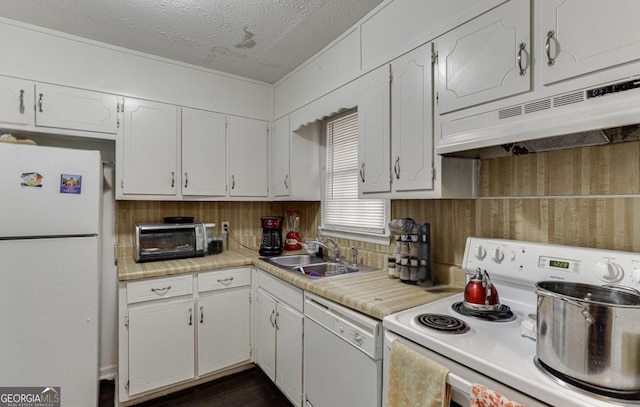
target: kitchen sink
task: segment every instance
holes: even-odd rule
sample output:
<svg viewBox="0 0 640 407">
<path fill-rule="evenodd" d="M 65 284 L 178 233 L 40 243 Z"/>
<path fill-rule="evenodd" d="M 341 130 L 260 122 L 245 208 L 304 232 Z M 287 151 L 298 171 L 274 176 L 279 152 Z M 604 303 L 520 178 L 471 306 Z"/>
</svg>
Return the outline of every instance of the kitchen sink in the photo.
<svg viewBox="0 0 640 407">
<path fill-rule="evenodd" d="M 294 271 L 297 271 L 311 277 L 325 277 L 344 274 L 351 273 L 359 270 L 341 263 L 321 263 L 319 264 L 315 264 L 294 266 Z"/>
<path fill-rule="evenodd" d="M 349 274 L 374 271 L 379 269 L 361 264 L 354 265 L 347 263 L 328 260 L 312 255 L 285 255 L 287 256 L 269 257 L 263 257 L 261 260 L 268 262 L 281 268 L 311 278 L 326 278 L 339 276 Z"/>
<path fill-rule="evenodd" d="M 293 266 L 313 264 L 317 264 L 322 263 L 327 261 L 322 258 L 311 255 L 289 255 L 285 256 L 282 256 L 262 259 L 280 266 Z"/>
</svg>

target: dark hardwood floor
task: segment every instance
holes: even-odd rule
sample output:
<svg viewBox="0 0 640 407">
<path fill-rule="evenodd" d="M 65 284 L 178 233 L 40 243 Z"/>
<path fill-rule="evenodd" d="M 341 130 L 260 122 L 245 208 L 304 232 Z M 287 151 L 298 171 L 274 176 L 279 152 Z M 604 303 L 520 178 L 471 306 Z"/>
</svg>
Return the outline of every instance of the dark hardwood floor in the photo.
<svg viewBox="0 0 640 407">
<path fill-rule="evenodd" d="M 136 405 L 136 407 L 291 407 L 292 405 L 287 399 L 257 366 L 248 370 L 187 389 L 156 399 Z M 100 407 L 114 407 L 114 381 L 102 381 L 100 387 Z"/>
</svg>

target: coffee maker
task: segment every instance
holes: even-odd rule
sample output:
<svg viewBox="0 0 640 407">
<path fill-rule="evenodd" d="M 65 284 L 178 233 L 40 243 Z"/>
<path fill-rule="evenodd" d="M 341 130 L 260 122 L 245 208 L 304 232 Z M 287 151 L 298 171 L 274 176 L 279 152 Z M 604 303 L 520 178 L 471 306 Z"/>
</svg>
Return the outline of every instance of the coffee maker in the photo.
<svg viewBox="0 0 640 407">
<path fill-rule="evenodd" d="M 261 222 L 263 231 L 262 234 L 262 242 L 258 253 L 263 256 L 276 256 L 281 254 L 283 250 L 282 237 L 282 224 L 284 219 L 282 217 L 272 216 L 261 216 Z"/>
</svg>

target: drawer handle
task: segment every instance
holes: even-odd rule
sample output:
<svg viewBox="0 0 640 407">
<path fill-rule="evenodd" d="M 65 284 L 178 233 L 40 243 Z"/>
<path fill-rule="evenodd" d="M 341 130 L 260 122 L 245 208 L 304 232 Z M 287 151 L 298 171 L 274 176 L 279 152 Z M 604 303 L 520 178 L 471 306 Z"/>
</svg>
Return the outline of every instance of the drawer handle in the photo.
<svg viewBox="0 0 640 407">
<path fill-rule="evenodd" d="M 151 291 L 159 295 L 163 295 L 171 289 L 172 288 L 170 285 L 165 287 L 159 288 L 151 288 Z"/>
<path fill-rule="evenodd" d="M 20 99 L 19 112 L 23 115 L 25 111 L 24 96 L 25 91 L 24 90 L 20 90 L 20 94 L 19 99 Z"/>
<path fill-rule="evenodd" d="M 217 279 L 217 283 L 218 282 L 222 284 L 228 285 L 229 284 L 233 281 L 234 277 L 227 277 L 229 278 L 221 279 Z"/>
</svg>

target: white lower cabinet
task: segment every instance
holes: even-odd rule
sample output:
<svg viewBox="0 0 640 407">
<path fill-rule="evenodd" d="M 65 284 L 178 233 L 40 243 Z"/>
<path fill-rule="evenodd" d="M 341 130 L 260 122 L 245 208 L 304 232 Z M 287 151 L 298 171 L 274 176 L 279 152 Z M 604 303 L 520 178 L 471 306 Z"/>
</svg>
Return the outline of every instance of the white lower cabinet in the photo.
<svg viewBox="0 0 640 407">
<path fill-rule="evenodd" d="M 194 378 L 194 317 L 193 310 L 195 302 L 191 299 L 162 303 L 138 306 L 129 309 L 129 394 L 134 395 L 165 386 Z"/>
<path fill-rule="evenodd" d="M 213 291 L 208 293 L 199 293 L 200 297 L 197 304 L 198 317 L 197 334 L 197 372 L 199 377 L 242 362 L 249 361 L 251 357 L 251 328 L 250 285 L 240 287 Z M 249 269 L 240 269 L 245 272 L 249 275 Z M 219 276 L 221 281 L 228 277 Z"/>
<path fill-rule="evenodd" d="M 119 402 L 124 402 L 176 384 L 186 383 L 229 368 L 251 363 L 251 267 L 236 268 L 120 283 L 119 294 L 120 319 L 119 346 Z"/>
<path fill-rule="evenodd" d="M 296 406 L 302 406 L 302 402 L 303 324 L 303 291 L 259 270 L 258 271 L 258 286 L 256 299 L 255 322 L 255 361 L 268 376 L 290 400 Z"/>
</svg>

